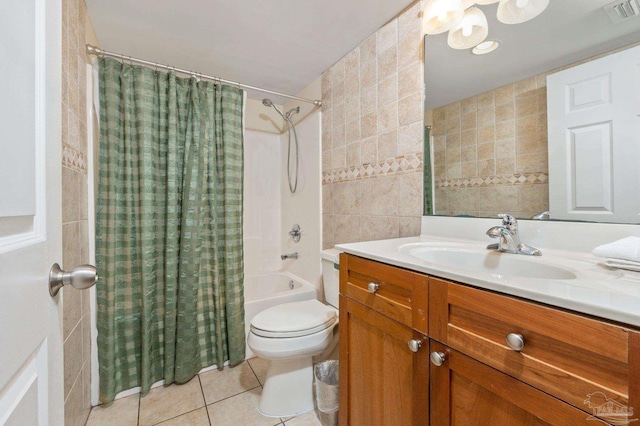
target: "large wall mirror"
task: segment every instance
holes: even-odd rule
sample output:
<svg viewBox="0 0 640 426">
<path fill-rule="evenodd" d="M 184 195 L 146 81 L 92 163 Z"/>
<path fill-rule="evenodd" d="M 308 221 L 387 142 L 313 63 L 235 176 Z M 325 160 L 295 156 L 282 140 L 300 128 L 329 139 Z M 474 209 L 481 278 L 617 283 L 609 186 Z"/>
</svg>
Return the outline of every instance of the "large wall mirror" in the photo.
<svg viewBox="0 0 640 426">
<path fill-rule="evenodd" d="M 608 0 L 551 0 L 547 9 L 535 19 L 521 24 L 505 25 L 496 19 L 497 4 L 479 6 L 488 17 L 489 39 L 500 42 L 499 49 L 484 55 L 473 55 L 470 50 L 455 50 L 447 46 L 447 33 L 425 37 L 425 215 L 496 217 L 497 213 L 510 212 L 520 219 L 541 218 L 555 220 L 579 220 L 622 223 L 640 223 L 640 45 L 640 13 L 636 16 L 631 12 L 640 11 L 640 1 L 616 1 L 629 7 L 628 17 L 614 16 L 615 10 L 607 11 L 613 4 Z M 606 67 L 616 67 L 617 60 L 604 65 L 597 61 L 628 51 L 636 51 L 620 73 Z M 577 110 L 590 121 L 578 123 L 571 114 Z M 620 151 L 619 144 L 628 144 L 627 151 Z M 581 73 L 561 74 L 577 68 Z M 620 132 L 618 121 L 627 126 Z M 612 118 L 604 110 L 608 104 Z M 550 217 L 539 214 L 550 210 Z M 623 106 L 619 104 L 618 97 L 624 98 Z M 617 118 L 621 110 L 625 117 Z"/>
</svg>

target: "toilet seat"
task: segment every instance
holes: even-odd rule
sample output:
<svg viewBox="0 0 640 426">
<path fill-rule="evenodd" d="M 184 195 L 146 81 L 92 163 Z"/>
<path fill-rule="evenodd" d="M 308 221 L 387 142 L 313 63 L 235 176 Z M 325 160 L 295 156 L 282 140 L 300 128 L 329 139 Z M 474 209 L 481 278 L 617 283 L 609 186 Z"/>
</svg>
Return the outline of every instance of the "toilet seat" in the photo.
<svg viewBox="0 0 640 426">
<path fill-rule="evenodd" d="M 332 326 L 337 321 L 337 311 L 333 308 L 322 303 L 315 299 L 305 301 L 295 302 L 278 305 L 267 309 L 257 314 L 253 319 L 250 326 L 251 332 L 259 336 L 271 338 L 289 338 L 305 336 L 319 332 Z"/>
</svg>

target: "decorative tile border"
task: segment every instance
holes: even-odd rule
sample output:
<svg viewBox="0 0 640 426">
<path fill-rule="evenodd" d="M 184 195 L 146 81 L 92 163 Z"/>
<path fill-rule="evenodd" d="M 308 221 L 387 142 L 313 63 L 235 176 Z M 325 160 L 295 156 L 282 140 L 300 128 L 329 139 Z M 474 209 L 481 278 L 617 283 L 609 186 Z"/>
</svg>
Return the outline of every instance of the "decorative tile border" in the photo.
<svg viewBox="0 0 640 426">
<path fill-rule="evenodd" d="M 457 188 L 480 187 L 484 187 L 504 185 L 542 184 L 548 183 L 549 178 L 547 173 L 540 172 L 536 173 L 515 174 L 511 175 L 466 178 L 446 179 L 440 179 L 435 181 L 435 188 Z"/>
<path fill-rule="evenodd" d="M 66 167 L 84 174 L 88 173 L 87 172 L 87 159 L 85 154 L 68 145 L 63 143 L 62 161 L 62 165 Z"/>
<path fill-rule="evenodd" d="M 366 164 L 359 166 L 354 166 L 341 169 L 330 170 L 322 173 L 322 184 L 333 183 L 386 176 L 391 176 L 397 174 L 403 174 L 422 171 L 423 157 L 422 151 L 420 152 L 397 157 L 374 164 Z"/>
</svg>

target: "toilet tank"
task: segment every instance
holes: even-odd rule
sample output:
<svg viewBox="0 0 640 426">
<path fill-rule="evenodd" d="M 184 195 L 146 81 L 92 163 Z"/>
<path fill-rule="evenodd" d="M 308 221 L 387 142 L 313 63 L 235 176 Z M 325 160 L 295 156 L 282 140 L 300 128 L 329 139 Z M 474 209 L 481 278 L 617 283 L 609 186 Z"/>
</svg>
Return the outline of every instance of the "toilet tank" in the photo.
<svg viewBox="0 0 640 426">
<path fill-rule="evenodd" d="M 339 308 L 339 271 L 338 267 L 339 263 L 339 257 L 340 251 L 336 249 L 326 249 L 321 252 L 322 262 L 322 266 L 323 286 L 326 302 L 336 308 Z"/>
</svg>

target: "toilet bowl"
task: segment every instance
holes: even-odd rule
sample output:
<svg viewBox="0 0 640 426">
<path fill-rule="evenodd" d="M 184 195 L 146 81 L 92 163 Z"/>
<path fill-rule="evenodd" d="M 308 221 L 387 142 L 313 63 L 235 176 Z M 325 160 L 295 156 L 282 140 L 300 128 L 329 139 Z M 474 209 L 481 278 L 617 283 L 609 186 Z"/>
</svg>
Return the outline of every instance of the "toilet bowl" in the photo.
<svg viewBox="0 0 640 426">
<path fill-rule="evenodd" d="M 247 342 L 252 351 L 259 357 L 270 361 L 266 379 L 258 407 L 258 411 L 264 416 L 273 417 L 288 417 L 298 415 L 314 409 L 313 392 L 313 358 L 331 352 L 337 344 L 338 318 L 338 277 L 337 270 L 334 266 L 338 261 L 338 252 L 332 249 L 323 252 L 323 280 L 327 305 L 315 299 L 276 305 L 257 314 L 252 320 Z"/>
</svg>

